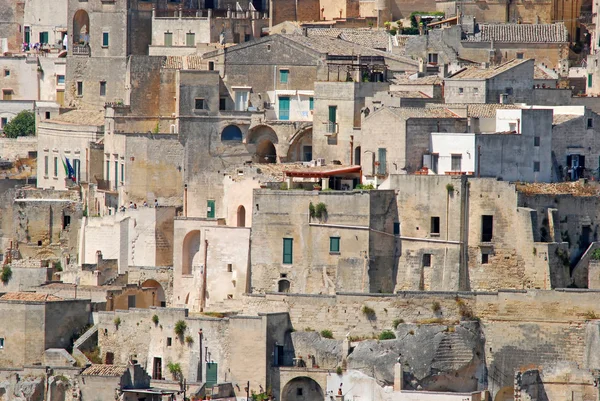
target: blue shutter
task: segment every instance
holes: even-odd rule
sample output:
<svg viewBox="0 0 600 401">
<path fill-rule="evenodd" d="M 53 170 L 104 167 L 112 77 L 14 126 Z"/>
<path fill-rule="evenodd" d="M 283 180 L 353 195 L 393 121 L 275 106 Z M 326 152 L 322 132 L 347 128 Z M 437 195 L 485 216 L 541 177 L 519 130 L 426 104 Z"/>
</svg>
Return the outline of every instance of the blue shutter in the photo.
<svg viewBox="0 0 600 401">
<path fill-rule="evenodd" d="M 283 241 L 283 263 L 286 264 L 292 264 L 293 262 L 293 239 L 291 238 L 284 238 Z"/>
</svg>

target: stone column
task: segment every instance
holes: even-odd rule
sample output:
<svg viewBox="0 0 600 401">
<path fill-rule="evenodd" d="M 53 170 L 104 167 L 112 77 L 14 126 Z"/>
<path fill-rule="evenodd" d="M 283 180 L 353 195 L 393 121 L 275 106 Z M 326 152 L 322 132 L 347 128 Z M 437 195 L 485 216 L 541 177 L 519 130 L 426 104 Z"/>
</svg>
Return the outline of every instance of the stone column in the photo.
<svg viewBox="0 0 600 401">
<path fill-rule="evenodd" d="M 394 383 L 393 387 L 394 391 L 401 391 L 403 388 L 403 375 L 402 364 L 398 361 L 394 366 Z"/>
</svg>

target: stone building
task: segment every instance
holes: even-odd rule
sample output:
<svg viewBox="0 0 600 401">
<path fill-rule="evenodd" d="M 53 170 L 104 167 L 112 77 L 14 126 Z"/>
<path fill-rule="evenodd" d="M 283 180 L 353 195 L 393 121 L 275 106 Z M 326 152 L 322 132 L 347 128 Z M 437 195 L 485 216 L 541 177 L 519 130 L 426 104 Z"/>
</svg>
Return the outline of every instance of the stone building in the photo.
<svg viewBox="0 0 600 401">
<path fill-rule="evenodd" d="M 45 351 L 50 348 L 69 348 L 72 344 L 73 337 L 77 331 L 81 329 L 89 323 L 90 315 L 90 300 L 67 300 L 51 295 L 19 292 L 0 295 L 0 317 L 3 322 L 11 322 L 13 323 L 0 325 L 0 364 L 4 367 L 12 367 L 17 368 L 42 362 Z"/>
<path fill-rule="evenodd" d="M 0 8 L 2 12 L 0 19 L 0 52 L 3 54 L 8 52 L 13 53 L 19 52 L 22 45 L 22 35 L 19 30 L 23 23 L 25 8 L 25 0 L 20 0 L 16 1 L 10 0 L 3 0 L 0 4 Z"/>
</svg>

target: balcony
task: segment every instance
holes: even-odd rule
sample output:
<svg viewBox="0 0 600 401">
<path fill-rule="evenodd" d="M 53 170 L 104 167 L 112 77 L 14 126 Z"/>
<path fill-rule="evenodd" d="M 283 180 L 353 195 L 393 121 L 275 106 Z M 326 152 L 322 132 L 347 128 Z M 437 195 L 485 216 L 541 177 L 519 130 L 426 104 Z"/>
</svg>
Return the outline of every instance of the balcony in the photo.
<svg viewBox="0 0 600 401">
<path fill-rule="evenodd" d="M 90 50 L 89 45 L 73 45 L 72 54 L 75 56 L 89 56 L 90 54 Z"/>
<path fill-rule="evenodd" d="M 326 126 L 326 135 L 331 136 L 331 135 L 335 135 L 337 134 L 339 130 L 339 126 L 336 122 L 328 121 L 324 123 Z"/>
</svg>

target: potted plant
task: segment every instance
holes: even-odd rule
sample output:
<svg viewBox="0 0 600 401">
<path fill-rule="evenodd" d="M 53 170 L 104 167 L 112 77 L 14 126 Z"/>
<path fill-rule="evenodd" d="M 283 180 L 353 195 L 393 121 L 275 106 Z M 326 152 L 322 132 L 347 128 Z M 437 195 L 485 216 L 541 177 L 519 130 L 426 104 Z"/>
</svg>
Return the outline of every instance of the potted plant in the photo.
<svg viewBox="0 0 600 401">
<path fill-rule="evenodd" d="M 322 187 L 319 183 L 315 183 L 314 185 L 313 183 L 313 189 L 319 191 L 323 188 Z"/>
</svg>

